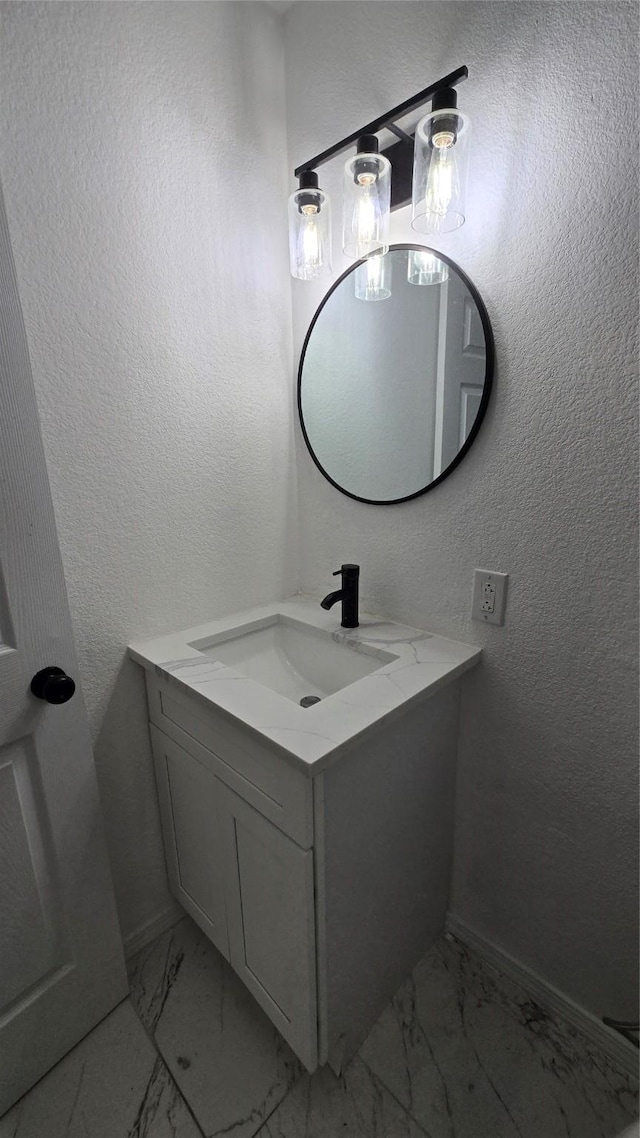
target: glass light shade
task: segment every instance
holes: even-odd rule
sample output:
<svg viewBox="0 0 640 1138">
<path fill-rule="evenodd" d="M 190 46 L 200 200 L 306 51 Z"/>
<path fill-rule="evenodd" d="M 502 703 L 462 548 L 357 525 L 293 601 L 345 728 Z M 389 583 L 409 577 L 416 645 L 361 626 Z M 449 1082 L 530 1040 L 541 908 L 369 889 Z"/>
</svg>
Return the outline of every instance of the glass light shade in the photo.
<svg viewBox="0 0 640 1138">
<path fill-rule="evenodd" d="M 467 173 L 468 146 L 470 135 L 470 118 L 455 108 L 433 111 L 420 121 L 415 133 L 412 206 L 412 228 L 425 233 L 438 234 L 454 231 L 464 223 Z"/>
<path fill-rule="evenodd" d="M 407 279 L 410 284 L 422 286 L 444 283 L 448 279 L 449 273 L 447 264 L 441 260 L 431 251 L 411 249 L 408 256 Z"/>
<path fill-rule="evenodd" d="M 303 280 L 312 280 L 331 271 L 331 242 L 330 201 L 328 195 L 318 188 L 301 188 L 290 196 L 288 209 L 289 217 L 290 272 L 293 277 Z"/>
<path fill-rule="evenodd" d="M 377 153 L 358 153 L 346 161 L 344 169 L 343 194 L 343 251 L 348 257 L 359 259 L 377 251 L 386 252 L 388 245 L 391 185 L 391 167 L 388 159 Z"/>
<path fill-rule="evenodd" d="M 391 296 L 391 257 L 384 254 L 368 257 L 361 265 L 357 266 L 354 273 L 355 285 L 355 298 L 370 301 L 384 300 Z"/>
</svg>

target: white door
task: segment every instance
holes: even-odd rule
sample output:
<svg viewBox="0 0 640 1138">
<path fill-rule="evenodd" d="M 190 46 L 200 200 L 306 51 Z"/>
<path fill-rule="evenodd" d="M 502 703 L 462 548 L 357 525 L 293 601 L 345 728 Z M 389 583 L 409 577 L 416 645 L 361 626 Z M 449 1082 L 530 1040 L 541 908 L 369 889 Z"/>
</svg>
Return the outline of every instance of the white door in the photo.
<svg viewBox="0 0 640 1138">
<path fill-rule="evenodd" d="M 448 281 L 439 287 L 441 292 L 438 375 L 436 402 L 436 438 L 434 468 L 434 478 L 449 466 L 464 443 L 476 418 L 482 398 L 486 368 L 486 354 L 484 330 L 476 305 L 464 282 L 454 273 L 450 273 Z"/>
<path fill-rule="evenodd" d="M 123 953 L 104 841 L 88 723 L 80 689 L 69 701 L 55 705 L 30 693 L 31 677 L 46 666 L 57 666 L 77 681 L 77 669 L 63 575 L 4 205 L 0 190 L 0 1115 L 10 1106 L 128 993 Z"/>
</svg>

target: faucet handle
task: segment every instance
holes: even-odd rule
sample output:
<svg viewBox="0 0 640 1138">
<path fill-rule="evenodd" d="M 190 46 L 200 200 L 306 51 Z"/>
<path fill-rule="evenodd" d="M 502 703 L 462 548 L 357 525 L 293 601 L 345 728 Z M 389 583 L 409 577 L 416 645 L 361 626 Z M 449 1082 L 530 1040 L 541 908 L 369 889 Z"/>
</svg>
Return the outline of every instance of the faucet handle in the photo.
<svg viewBox="0 0 640 1138">
<path fill-rule="evenodd" d="M 352 571 L 355 575 L 359 575 L 360 567 L 359 565 L 351 563 L 344 563 L 339 570 L 335 571 L 332 575 L 337 576 L 343 575 L 345 571 Z"/>
</svg>

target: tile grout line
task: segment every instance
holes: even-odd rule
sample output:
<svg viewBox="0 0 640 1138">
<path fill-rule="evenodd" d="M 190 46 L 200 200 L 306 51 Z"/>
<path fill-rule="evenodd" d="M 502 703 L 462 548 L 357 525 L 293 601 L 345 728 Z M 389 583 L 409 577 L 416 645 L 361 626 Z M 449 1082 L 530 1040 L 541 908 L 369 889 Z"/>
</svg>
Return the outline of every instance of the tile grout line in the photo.
<svg viewBox="0 0 640 1138">
<path fill-rule="evenodd" d="M 130 992 L 129 996 L 129 1000 L 139 1022 L 142 1028 L 153 1047 L 169 1079 L 170 1084 L 174 1087 L 177 1092 L 179 1097 L 184 1103 L 196 1127 L 197 1133 L 203 1138 L 207 1138 L 194 1112 L 188 1099 L 177 1082 L 166 1061 L 158 1045 L 154 1036 L 144 1023 Z"/>
<path fill-rule="evenodd" d="M 172 1084 L 176 1087 L 190 1114 L 202 1138 L 211 1138 L 204 1131 L 190 1103 L 186 1093 L 182 1088 L 173 1074 L 151 1028 L 145 1023 L 134 999 L 132 992 L 131 975 L 128 970 L 130 989 L 128 998 L 145 1033 L 158 1055 L 171 1080 Z M 248 1138 L 254 1138 L 283 1103 L 289 1094 L 305 1074 L 304 1069 L 301 1069 L 300 1073 L 289 1087 L 284 1095 L 272 1108 L 266 1116 L 258 1122 L 257 1127 Z M 152 948 L 155 943 L 163 938 L 172 929 L 168 929 L 148 944 L 145 948 Z M 127 968 L 132 967 L 134 959 L 144 953 L 144 948 L 130 958 Z M 173 927 L 189 919 L 186 913 Z M 223 957 L 223 965 L 230 967 L 229 962 Z"/>
<path fill-rule="evenodd" d="M 427 1138 L 435 1138 L 432 1134 L 426 1130 L 423 1124 L 419 1122 L 411 1112 L 404 1105 L 386 1083 L 382 1077 L 372 1070 L 358 1051 L 355 1057 L 363 1064 L 371 1078 L 374 1082 L 379 1083 L 422 1134 Z"/>
<path fill-rule="evenodd" d="M 279 1103 L 276 1104 L 269 1113 L 259 1124 L 257 1130 L 255 1130 L 251 1136 L 251 1138 L 256 1138 L 267 1124 L 269 1120 L 284 1103 L 291 1092 L 299 1080 L 297 1080 L 287 1091 Z"/>
<path fill-rule="evenodd" d="M 362 1063 L 373 1082 L 380 1084 L 393 1100 L 403 1113 L 426 1138 L 433 1138 L 433 1135 L 428 1132 L 407 1109 L 385 1083 L 383 1079 L 372 1070 L 358 1052 L 352 1061 L 357 1060 Z M 279 1103 L 275 1105 L 266 1117 L 261 1122 L 250 1138 L 255 1138 L 267 1124 L 269 1120 L 283 1104 L 304 1076 L 304 1071 L 301 1076 L 293 1083 Z M 325 1068 L 318 1068 L 315 1074 Z M 313 1079 L 313 1074 L 308 1076 Z"/>
<path fill-rule="evenodd" d="M 257 1128 L 249 1138 L 255 1138 L 267 1124 L 269 1120 L 284 1103 L 293 1090 L 304 1077 L 307 1073 L 303 1067 L 299 1075 L 290 1085 L 284 1095 L 272 1108 L 266 1116 L 262 1119 Z"/>
</svg>

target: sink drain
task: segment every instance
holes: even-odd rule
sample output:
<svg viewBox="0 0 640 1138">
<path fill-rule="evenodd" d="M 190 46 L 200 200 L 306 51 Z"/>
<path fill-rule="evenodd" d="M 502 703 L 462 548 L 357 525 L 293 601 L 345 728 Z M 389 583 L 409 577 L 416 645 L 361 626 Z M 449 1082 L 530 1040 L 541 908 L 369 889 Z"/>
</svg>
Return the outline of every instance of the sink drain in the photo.
<svg viewBox="0 0 640 1138">
<path fill-rule="evenodd" d="M 301 707 L 306 708 L 320 702 L 321 698 L 315 695 L 308 695 L 301 698 L 299 702 Z"/>
</svg>

